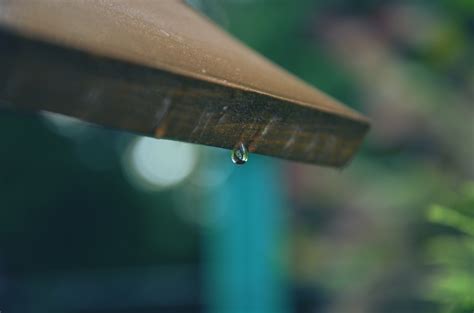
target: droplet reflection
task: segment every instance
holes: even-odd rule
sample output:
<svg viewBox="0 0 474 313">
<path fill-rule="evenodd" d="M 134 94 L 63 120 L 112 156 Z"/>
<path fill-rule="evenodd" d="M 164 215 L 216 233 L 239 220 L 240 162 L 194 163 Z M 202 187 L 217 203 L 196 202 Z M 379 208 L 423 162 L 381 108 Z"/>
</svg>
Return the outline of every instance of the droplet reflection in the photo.
<svg viewBox="0 0 474 313">
<path fill-rule="evenodd" d="M 248 151 L 246 147 L 243 143 L 239 143 L 232 151 L 231 154 L 231 158 L 233 163 L 239 165 L 245 164 L 248 160 Z"/>
</svg>

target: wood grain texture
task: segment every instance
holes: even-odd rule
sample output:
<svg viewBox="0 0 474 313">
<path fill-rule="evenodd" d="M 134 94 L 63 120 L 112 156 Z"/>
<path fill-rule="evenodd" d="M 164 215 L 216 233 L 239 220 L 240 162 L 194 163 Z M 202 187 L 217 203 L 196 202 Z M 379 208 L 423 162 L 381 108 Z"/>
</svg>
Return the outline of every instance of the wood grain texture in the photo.
<svg viewBox="0 0 474 313">
<path fill-rule="evenodd" d="M 45 110 L 64 114 L 107 126 L 158 137 L 229 148 L 243 141 L 252 152 L 323 165 L 342 166 L 353 156 L 368 129 L 368 122 L 364 117 L 297 79 L 249 49 L 220 30 L 205 18 L 179 1 L 117 0 L 86 1 L 30 0 L 0 1 L 0 24 L 3 29 L 0 33 L 0 106 L 26 110 Z"/>
</svg>

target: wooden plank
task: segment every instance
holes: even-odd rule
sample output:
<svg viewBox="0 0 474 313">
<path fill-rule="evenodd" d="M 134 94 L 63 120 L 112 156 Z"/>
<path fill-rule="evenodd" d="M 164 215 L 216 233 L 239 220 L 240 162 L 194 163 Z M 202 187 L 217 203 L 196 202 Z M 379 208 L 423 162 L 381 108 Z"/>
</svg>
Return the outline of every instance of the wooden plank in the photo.
<svg viewBox="0 0 474 313">
<path fill-rule="evenodd" d="M 220 30 L 209 21 L 179 1 L 117 0 L 88 1 L 30 0 L 0 1 L 0 94 L 0 106 L 30 111 L 45 110 L 64 114 L 102 125 L 140 133 L 146 135 L 232 149 L 239 142 L 246 143 L 249 151 L 298 161 L 337 166 L 345 165 L 356 151 L 368 129 L 368 121 L 362 116 L 299 80 L 263 58 Z"/>
</svg>

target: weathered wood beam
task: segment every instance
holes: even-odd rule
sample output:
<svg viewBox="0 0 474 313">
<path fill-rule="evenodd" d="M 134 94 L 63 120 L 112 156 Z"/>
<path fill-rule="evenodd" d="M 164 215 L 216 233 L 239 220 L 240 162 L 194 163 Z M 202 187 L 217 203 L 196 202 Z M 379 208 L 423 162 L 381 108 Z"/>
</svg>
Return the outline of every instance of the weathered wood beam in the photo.
<svg viewBox="0 0 474 313">
<path fill-rule="evenodd" d="M 251 152 L 274 156 L 292 160 L 334 166 L 344 166 L 355 153 L 369 127 L 367 119 L 299 80 L 244 46 L 180 1 L 114 0 L 61 1 L 57 0 L 0 0 L 0 107 L 30 111 L 44 110 L 64 114 L 102 125 L 152 136 L 233 149 L 238 142 L 243 142 Z"/>
</svg>

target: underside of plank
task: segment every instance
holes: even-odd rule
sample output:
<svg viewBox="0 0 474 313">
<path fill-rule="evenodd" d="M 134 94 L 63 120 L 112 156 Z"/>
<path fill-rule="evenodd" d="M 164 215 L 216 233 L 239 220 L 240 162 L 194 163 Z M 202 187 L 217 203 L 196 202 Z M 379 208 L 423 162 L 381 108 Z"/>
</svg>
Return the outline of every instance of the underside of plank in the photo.
<svg viewBox="0 0 474 313">
<path fill-rule="evenodd" d="M 94 1 L 24 0 L 9 1 L 0 0 L 0 69 L 0 107 L 32 111 L 45 110 L 64 114 L 102 125 L 153 136 L 232 149 L 238 143 L 243 142 L 251 152 L 322 165 L 341 166 L 347 163 L 356 151 L 368 129 L 368 122 L 364 117 L 304 83 L 263 58 L 220 30 L 205 18 L 179 1 L 113 0 Z"/>
</svg>

